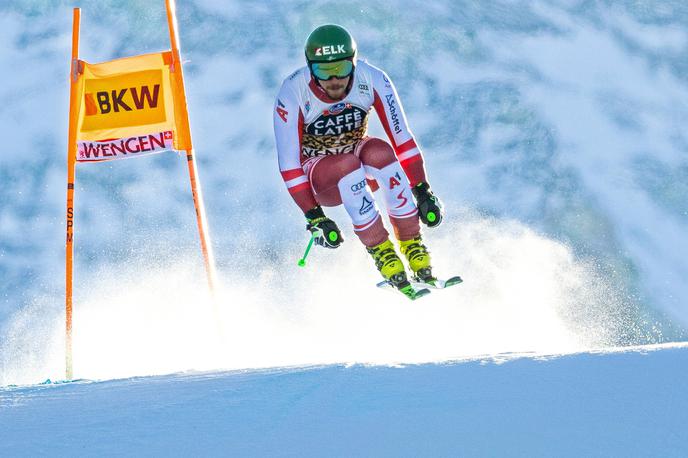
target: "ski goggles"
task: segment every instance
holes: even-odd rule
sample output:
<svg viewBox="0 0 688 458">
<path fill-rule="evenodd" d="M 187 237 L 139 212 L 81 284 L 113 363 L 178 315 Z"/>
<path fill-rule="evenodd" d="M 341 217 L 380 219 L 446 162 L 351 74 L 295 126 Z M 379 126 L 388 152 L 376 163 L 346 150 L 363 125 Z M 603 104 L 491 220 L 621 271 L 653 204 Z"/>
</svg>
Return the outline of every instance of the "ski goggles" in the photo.
<svg viewBox="0 0 688 458">
<path fill-rule="evenodd" d="M 317 62 L 311 63 L 311 70 L 313 74 L 317 79 L 326 81 L 335 78 L 343 79 L 349 76 L 353 73 L 354 67 L 352 60 L 340 60 L 333 62 Z"/>
</svg>

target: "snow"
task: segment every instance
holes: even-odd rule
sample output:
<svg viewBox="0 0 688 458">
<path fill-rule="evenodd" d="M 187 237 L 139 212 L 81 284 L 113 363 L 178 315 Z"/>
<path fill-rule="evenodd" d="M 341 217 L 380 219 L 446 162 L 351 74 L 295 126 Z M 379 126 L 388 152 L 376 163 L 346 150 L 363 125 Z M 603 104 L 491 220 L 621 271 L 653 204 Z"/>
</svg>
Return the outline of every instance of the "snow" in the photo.
<svg viewBox="0 0 688 458">
<path fill-rule="evenodd" d="M 508 456 L 541 457 L 648 456 L 679 457 L 688 454 L 688 392 L 682 382 L 688 362 L 688 343 L 612 350 L 536 359 L 525 355 L 504 355 L 454 363 L 414 365 L 398 367 L 343 365 L 228 372 L 189 373 L 94 382 L 90 381 L 0 389 L 0 455 L 5 456 L 142 456 Z"/>
<path fill-rule="evenodd" d="M 99 379 L 162 374 L 192 369 L 199 370 L 239 369 L 345 363 L 396 364 L 434 362 L 508 352 L 566 353 L 651 339 L 633 326 L 634 315 L 628 315 L 613 283 L 607 280 L 593 264 L 577 260 L 568 246 L 552 241 L 515 221 L 501 222 L 463 211 L 459 231 L 454 223 L 447 223 L 433 232 L 436 271 L 461 274 L 465 283 L 413 302 L 394 292 L 376 288 L 377 277 L 366 252 L 349 238 L 337 251 L 314 250 L 305 269 L 295 266 L 307 240 L 285 247 L 284 254 L 246 276 L 240 267 L 219 273 L 222 288 L 214 302 L 209 298 L 198 250 L 181 253 L 185 261 L 174 265 L 154 257 L 158 249 L 128 257 L 124 269 L 118 261 L 81 272 L 89 290 L 74 297 L 74 373 L 77 378 Z M 5 329 L 5 339 L 0 341 L 0 385 L 29 384 L 64 376 L 64 314 L 48 297 L 25 308 Z M 247 257 L 252 248 L 248 246 L 237 258 Z M 189 260 L 195 260 L 198 269 L 189 271 Z"/>
</svg>

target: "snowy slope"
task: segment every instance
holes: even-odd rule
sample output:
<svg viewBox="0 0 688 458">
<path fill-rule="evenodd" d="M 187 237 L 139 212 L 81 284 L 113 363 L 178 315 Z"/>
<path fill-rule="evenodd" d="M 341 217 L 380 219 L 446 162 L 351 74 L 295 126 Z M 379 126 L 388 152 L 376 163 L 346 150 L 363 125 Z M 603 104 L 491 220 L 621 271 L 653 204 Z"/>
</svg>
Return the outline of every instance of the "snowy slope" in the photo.
<svg viewBox="0 0 688 458">
<path fill-rule="evenodd" d="M 252 268 L 248 277 L 239 263 L 236 272 L 222 274 L 225 287 L 214 302 L 208 295 L 200 263 L 192 270 L 188 262 L 156 265 L 142 272 L 108 264 L 88 272 L 89 291 L 78 296 L 74 311 L 74 369 L 76 378 L 98 379 L 163 374 L 191 369 L 202 370 L 347 363 L 392 364 L 434 362 L 505 352 L 568 353 L 649 338 L 636 324 L 637 316 L 627 313 L 613 283 L 598 273 L 593 264 L 580 262 L 569 249 L 515 222 L 502 222 L 464 212 L 460 227 L 450 222 L 433 234 L 437 272 L 456 272 L 453 260 L 460 259 L 465 283 L 412 303 L 395 292 L 375 288 L 377 278 L 367 254 L 349 240 L 337 251 L 314 250 L 305 269 L 295 267 L 304 245 L 285 245 L 285 253 L 275 253 L 271 264 Z M 33 384 L 48 378 L 64 377 L 64 337 L 63 310 L 46 307 L 47 298 L 17 313 L 0 341 L 0 384 Z M 238 253 L 240 258 L 251 256 L 250 245 Z"/>
<path fill-rule="evenodd" d="M 505 355 L 499 360 L 489 358 L 462 363 L 397 367 L 331 366 L 304 368 L 171 375 L 167 376 L 0 389 L 0 455 L 5 456 L 199 456 L 486 456 L 561 457 L 601 456 L 646 457 L 679 457 L 688 455 L 688 391 L 683 380 L 688 362 L 688 345 L 669 345 L 593 354 L 588 353 L 542 359 Z"/>
</svg>

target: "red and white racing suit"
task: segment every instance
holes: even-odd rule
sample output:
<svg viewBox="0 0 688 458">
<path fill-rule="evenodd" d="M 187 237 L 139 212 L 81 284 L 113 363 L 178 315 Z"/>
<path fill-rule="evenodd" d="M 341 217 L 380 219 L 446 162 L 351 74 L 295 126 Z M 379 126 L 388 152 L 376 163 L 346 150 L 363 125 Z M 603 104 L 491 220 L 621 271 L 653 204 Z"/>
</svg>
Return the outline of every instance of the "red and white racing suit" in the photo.
<svg viewBox="0 0 688 458">
<path fill-rule="evenodd" d="M 297 70 L 283 82 L 274 107 L 274 127 L 280 172 L 292 197 L 304 213 L 317 205 L 335 206 L 343 203 L 352 220 L 355 232 L 366 246 L 376 246 L 388 237 L 371 191 L 380 188 L 383 192 L 388 214 L 398 239 L 407 241 L 420 233 L 418 213 L 411 192 L 411 186 L 426 180 L 422 154 L 409 127 L 399 98 L 392 82 L 383 71 L 363 61 L 359 61 L 350 80 L 347 95 L 341 100 L 332 100 L 312 77 L 307 66 Z M 377 113 L 392 145 L 383 140 L 367 136 L 368 116 L 373 107 Z"/>
</svg>

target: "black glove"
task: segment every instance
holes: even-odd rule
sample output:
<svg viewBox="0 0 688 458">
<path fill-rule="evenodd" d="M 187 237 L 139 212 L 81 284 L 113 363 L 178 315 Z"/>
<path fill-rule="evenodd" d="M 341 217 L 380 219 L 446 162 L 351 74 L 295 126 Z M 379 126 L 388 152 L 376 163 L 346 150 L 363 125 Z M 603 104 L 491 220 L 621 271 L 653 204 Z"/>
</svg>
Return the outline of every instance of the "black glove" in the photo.
<svg viewBox="0 0 688 458">
<path fill-rule="evenodd" d="M 429 227 L 437 227 L 442 221 L 444 214 L 442 205 L 439 199 L 431 191 L 428 183 L 422 182 L 412 188 L 412 192 L 415 198 L 421 221 Z"/>
<path fill-rule="evenodd" d="M 333 249 L 339 247 L 343 241 L 343 238 L 339 229 L 334 221 L 325 216 L 321 206 L 317 206 L 305 213 L 306 218 L 308 223 L 306 227 L 314 236 L 314 241 L 315 243 L 324 247 Z"/>
</svg>

